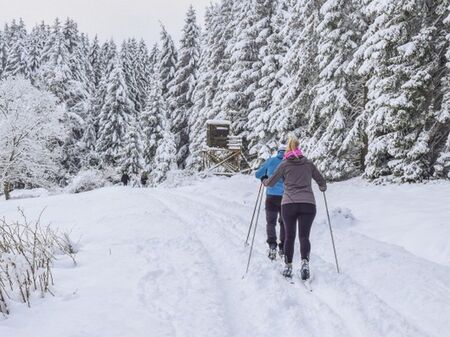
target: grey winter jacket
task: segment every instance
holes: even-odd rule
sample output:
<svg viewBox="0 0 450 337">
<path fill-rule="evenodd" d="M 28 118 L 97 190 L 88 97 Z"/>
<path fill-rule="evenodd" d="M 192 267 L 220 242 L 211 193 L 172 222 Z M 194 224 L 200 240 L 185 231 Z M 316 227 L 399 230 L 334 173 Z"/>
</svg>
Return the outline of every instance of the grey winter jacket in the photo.
<svg viewBox="0 0 450 337">
<path fill-rule="evenodd" d="M 287 159 L 282 162 L 272 176 L 264 181 L 264 186 L 272 186 L 276 184 L 279 179 L 283 179 L 284 183 L 284 192 L 282 200 L 282 204 L 303 203 L 315 204 L 315 200 L 311 184 L 313 178 L 319 186 L 321 191 L 325 191 L 327 187 L 325 179 L 313 163 L 305 157 L 298 157 L 300 158 Z"/>
</svg>

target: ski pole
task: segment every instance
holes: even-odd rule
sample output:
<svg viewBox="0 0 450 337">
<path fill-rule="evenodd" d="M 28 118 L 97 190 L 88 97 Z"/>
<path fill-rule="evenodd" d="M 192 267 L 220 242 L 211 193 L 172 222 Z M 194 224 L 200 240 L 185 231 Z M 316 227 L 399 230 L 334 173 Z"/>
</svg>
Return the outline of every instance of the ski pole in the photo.
<svg viewBox="0 0 450 337">
<path fill-rule="evenodd" d="M 254 209 L 253 213 L 249 227 L 248 232 L 245 243 L 246 246 L 248 246 L 248 241 L 250 234 L 254 219 L 254 218 L 258 204 L 260 197 L 261 191 L 263 187 L 263 183 L 261 182 L 259 189 L 257 198 L 256 200 Z"/>
<path fill-rule="evenodd" d="M 263 194 L 265 193 L 261 193 L 259 203 L 256 220 L 255 223 L 252 240 L 251 246 L 249 254 L 247 266 L 246 271 L 244 275 L 245 276 L 248 272 L 251 260 L 252 253 L 256 234 L 257 227 L 259 220 L 260 213 L 263 196 Z M 262 192 L 265 190 L 263 188 Z"/>
<path fill-rule="evenodd" d="M 335 244 L 332 228 L 331 223 L 329 212 L 326 195 L 324 191 L 323 194 L 325 203 L 328 221 L 330 232 L 333 248 L 334 253 L 337 272 L 340 273 L 340 269 L 339 266 L 338 261 Z"/>
</svg>

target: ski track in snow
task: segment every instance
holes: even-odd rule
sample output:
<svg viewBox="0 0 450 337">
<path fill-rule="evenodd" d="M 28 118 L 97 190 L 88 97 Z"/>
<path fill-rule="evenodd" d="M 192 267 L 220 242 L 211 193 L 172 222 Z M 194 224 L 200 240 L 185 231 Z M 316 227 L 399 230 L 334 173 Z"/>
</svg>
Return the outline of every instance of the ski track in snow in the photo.
<svg viewBox="0 0 450 337">
<path fill-rule="evenodd" d="M 312 294 L 303 286 L 297 277 L 292 285 L 281 277 L 281 261 L 270 262 L 266 255 L 264 211 L 261 212 L 249 274 L 244 276 L 249 250 L 244 244 L 256 195 L 252 193 L 240 194 L 233 199 L 233 191 L 225 190 L 220 179 L 218 191 L 208 188 L 209 181 L 174 189 L 105 189 L 90 193 L 106 200 L 96 211 L 88 211 L 83 229 L 99 227 L 83 240 L 77 268 L 56 269 L 56 275 L 62 275 L 68 284 L 59 284 L 57 278 L 57 297 L 35 303 L 30 311 L 15 305 L 12 316 L 0 322 L 0 335 L 10 337 L 40 336 L 107 337 L 173 336 L 180 337 L 225 336 L 242 337 L 254 336 L 321 337 L 437 337 L 450 330 L 450 268 L 421 258 L 398 246 L 377 240 L 340 226 L 334 229 L 342 274 L 336 274 L 327 224 L 319 214 L 313 227 L 312 240 Z M 76 213 L 85 210 L 93 199 L 80 200 L 81 196 L 57 196 L 44 199 L 50 210 L 62 208 L 70 198 L 74 214 L 47 214 L 52 223 L 77 223 Z M 38 214 L 41 208 L 28 199 L 0 205 L 0 210 L 12 215 L 16 206 L 24 204 L 26 209 Z M 76 312 L 78 306 L 82 306 L 83 314 Z M 111 212 L 119 207 L 124 208 L 119 212 Z M 27 324 L 19 323 L 30 318 Z M 98 270 L 98 276 L 90 274 Z"/>
<path fill-rule="evenodd" d="M 309 330 L 312 336 L 316 335 L 319 330 L 326 336 L 426 336 L 394 310 L 375 295 L 368 289 L 362 286 L 347 276 L 335 277 L 333 268 L 319 258 L 321 263 L 321 269 L 327 268 L 327 273 L 316 273 L 315 287 L 314 294 L 302 294 L 298 294 L 293 296 L 302 296 L 302 300 L 293 303 L 308 309 L 309 316 L 292 317 L 279 327 L 275 331 L 283 331 L 285 326 L 292 325 L 292 321 L 297 321 L 301 324 L 292 330 L 293 337 L 296 331 L 300 331 L 304 334 L 305 325 L 311 325 Z M 231 237 L 230 231 L 223 231 L 229 224 L 230 215 L 220 209 L 235 209 L 236 206 L 223 199 L 213 204 L 203 202 L 199 199 L 177 195 L 180 200 L 176 203 L 181 205 L 194 204 L 186 209 L 197 214 L 203 214 L 197 226 L 202 226 L 203 231 L 207 220 L 223 218 L 210 234 L 216 233 L 218 241 L 225 238 L 224 242 L 234 242 L 234 247 L 215 248 L 213 252 L 234 251 L 242 244 L 243 231 L 236 236 L 236 229 Z M 264 264 L 265 254 L 264 250 L 255 248 L 262 258 L 257 262 Z M 258 278 L 266 278 L 267 271 L 258 271 Z M 239 254 L 236 262 L 242 264 L 244 254 Z M 256 291 L 255 294 L 262 294 L 264 298 L 268 294 L 264 291 Z M 327 322 L 317 321 L 318 317 L 326 317 Z M 222 256 L 219 261 L 227 261 L 227 256 Z M 281 279 L 279 273 L 281 269 L 276 271 L 275 276 Z M 172 192 L 172 196 L 168 198 L 172 201 L 176 198 Z M 283 303 L 279 303 L 276 307 L 284 307 Z M 336 322 L 330 322 L 330 317 L 334 318 Z M 307 296 L 315 296 L 313 301 Z M 195 208 L 195 204 L 204 206 Z M 218 204 L 226 207 L 217 208 Z M 225 214 L 219 217 L 218 212 Z M 223 229 L 217 234 L 218 228 Z M 326 327 L 332 328 L 326 332 Z M 284 300 L 292 303 L 291 299 Z M 335 286 L 330 286 L 333 282 Z M 322 289 L 322 284 L 326 289 Z"/>
</svg>

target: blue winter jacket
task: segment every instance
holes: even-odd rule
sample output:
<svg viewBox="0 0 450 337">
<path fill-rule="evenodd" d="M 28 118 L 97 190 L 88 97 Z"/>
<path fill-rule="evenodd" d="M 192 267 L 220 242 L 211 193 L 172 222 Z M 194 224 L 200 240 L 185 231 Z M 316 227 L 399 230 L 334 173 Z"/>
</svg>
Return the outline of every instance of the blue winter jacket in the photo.
<svg viewBox="0 0 450 337">
<path fill-rule="evenodd" d="M 278 151 L 277 155 L 266 160 L 261 167 L 257 170 L 255 174 L 256 178 L 260 179 L 262 177 L 266 175 L 271 178 L 277 168 L 282 162 L 285 151 Z M 284 184 L 281 179 L 272 187 L 267 187 L 267 195 L 282 196 L 284 192 Z"/>
</svg>

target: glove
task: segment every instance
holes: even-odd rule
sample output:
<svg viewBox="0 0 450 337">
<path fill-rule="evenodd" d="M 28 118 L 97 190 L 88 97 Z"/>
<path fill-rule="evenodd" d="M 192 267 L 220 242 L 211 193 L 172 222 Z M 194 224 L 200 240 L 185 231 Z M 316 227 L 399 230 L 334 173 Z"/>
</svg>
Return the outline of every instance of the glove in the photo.
<svg viewBox="0 0 450 337">
<path fill-rule="evenodd" d="M 325 185 L 323 186 L 319 186 L 319 190 L 322 192 L 325 192 L 327 190 L 327 186 Z"/>
<path fill-rule="evenodd" d="M 267 179 L 269 178 L 267 177 L 269 176 L 265 175 L 260 178 L 261 182 L 262 182 Z"/>
</svg>

